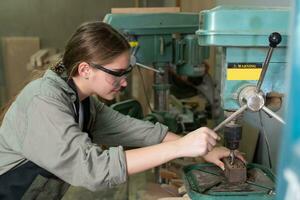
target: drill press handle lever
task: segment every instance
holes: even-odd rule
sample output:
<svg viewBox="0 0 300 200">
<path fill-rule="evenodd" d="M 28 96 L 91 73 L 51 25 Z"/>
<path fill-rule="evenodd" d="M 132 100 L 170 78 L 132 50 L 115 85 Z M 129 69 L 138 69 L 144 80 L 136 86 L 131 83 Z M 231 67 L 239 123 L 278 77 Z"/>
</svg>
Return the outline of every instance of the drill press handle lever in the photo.
<svg viewBox="0 0 300 200">
<path fill-rule="evenodd" d="M 225 126 L 226 124 L 235 119 L 247 109 L 247 105 L 246 104 L 244 105 L 236 111 L 223 121 L 217 126 L 212 130 L 216 132 Z"/>
<path fill-rule="evenodd" d="M 274 32 L 270 34 L 269 39 L 269 46 L 273 48 L 277 47 L 278 43 L 279 45 L 282 40 L 281 34 L 277 32 Z"/>
<path fill-rule="evenodd" d="M 136 58 L 134 54 L 132 54 L 130 60 L 130 64 L 131 66 L 135 66 L 135 65 L 148 70 L 155 72 L 155 73 L 164 74 L 164 71 L 159 69 L 156 69 L 152 67 L 145 65 L 141 63 L 137 62 Z"/>
<path fill-rule="evenodd" d="M 267 107 L 265 106 L 263 106 L 262 109 L 265 113 L 268 113 L 266 114 L 274 118 L 281 123 L 285 125 L 286 124 L 284 120 L 274 112 Z"/>
<path fill-rule="evenodd" d="M 256 91 L 259 92 L 265 76 L 266 72 L 268 68 L 269 64 L 274 48 L 276 48 L 279 43 L 281 42 L 282 38 L 280 34 L 276 32 L 274 32 L 270 34 L 269 39 L 269 48 L 265 61 L 264 61 L 261 73 L 256 87 Z"/>
</svg>

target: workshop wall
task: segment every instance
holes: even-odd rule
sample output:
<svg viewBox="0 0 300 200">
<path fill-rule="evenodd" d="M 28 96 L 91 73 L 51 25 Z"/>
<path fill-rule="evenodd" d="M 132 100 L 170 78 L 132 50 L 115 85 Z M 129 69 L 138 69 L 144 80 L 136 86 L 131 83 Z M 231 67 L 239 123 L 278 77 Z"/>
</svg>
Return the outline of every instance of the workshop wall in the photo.
<svg viewBox="0 0 300 200">
<path fill-rule="evenodd" d="M 10 36 L 33 37 L 38 37 L 40 40 L 40 48 L 55 48 L 62 49 L 66 42 L 77 26 L 86 21 L 101 20 L 108 13 L 112 7 L 131 7 L 138 6 L 142 7 L 147 6 L 162 6 L 160 1 L 153 2 L 149 3 L 148 1 L 140 0 L 91 0 L 87 1 L 81 0 L 53 0 L 49 1 L 31 0 L 9 0 L 9 1 L 0 1 L 0 25 L 1 23 L 0 35 L 0 106 L 7 100 L 5 97 L 7 93 L 5 90 L 5 73 L 3 65 L 3 51 L 1 38 Z"/>
<path fill-rule="evenodd" d="M 12 0 L 8 1 L 1 1 L 0 12 L 0 24 L 1 22 L 0 36 L 36 36 L 41 38 L 41 47 L 57 47 L 62 48 L 70 35 L 78 25 L 86 21 L 97 20 L 101 20 L 106 14 L 110 12 L 111 7 L 133 7 L 133 1 L 129 0 L 125 1 L 119 0 L 91 0 L 87 1 L 77 0 L 63 0 L 65 1 L 57 0 L 48 1 L 30 0 Z"/>
</svg>

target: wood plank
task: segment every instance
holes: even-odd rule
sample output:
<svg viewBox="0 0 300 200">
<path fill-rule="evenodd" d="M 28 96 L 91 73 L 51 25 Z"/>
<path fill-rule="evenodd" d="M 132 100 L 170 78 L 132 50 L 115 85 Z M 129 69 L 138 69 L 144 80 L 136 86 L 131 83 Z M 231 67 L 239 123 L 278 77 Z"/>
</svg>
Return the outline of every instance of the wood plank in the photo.
<svg viewBox="0 0 300 200">
<path fill-rule="evenodd" d="M 180 3 L 182 12 L 193 12 L 198 13 L 202 10 L 210 9 L 214 7 L 215 7 L 215 2 L 210 0 L 200 0 L 202 1 L 196 0 L 190 0 L 188 1 L 181 1 Z"/>
<path fill-rule="evenodd" d="M 176 13 L 181 11 L 180 7 L 155 7 L 137 8 L 131 7 L 133 8 L 113 8 L 111 9 L 111 13 L 123 13 L 121 14 L 132 13 L 136 14 L 139 13 Z"/>
<path fill-rule="evenodd" d="M 147 102 L 147 97 L 148 99 L 152 109 L 154 108 L 153 103 L 154 102 L 153 97 L 154 95 L 152 86 L 154 81 L 153 80 L 154 74 L 152 71 L 144 69 L 140 69 L 141 74 L 140 74 L 138 69 L 135 67 L 132 72 L 132 87 L 131 85 L 132 96 L 140 102 L 142 106 L 144 115 L 146 115 L 150 113 L 150 109 Z M 143 83 L 144 81 L 145 90 L 145 92 L 143 88 Z"/>
<path fill-rule="evenodd" d="M 6 99 L 10 99 L 13 96 L 17 94 L 20 89 L 24 86 L 25 82 L 29 79 L 30 73 L 26 68 L 27 64 L 30 60 L 31 55 L 40 49 L 40 41 L 38 37 L 5 37 L 2 39 L 3 49 L 4 73 L 5 85 L 7 97 Z"/>
</svg>

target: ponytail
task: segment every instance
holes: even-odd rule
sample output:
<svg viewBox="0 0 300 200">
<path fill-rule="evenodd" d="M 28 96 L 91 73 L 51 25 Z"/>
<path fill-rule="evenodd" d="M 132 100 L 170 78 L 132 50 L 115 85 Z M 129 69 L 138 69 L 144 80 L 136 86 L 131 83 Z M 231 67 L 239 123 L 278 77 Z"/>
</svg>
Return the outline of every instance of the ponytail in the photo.
<svg viewBox="0 0 300 200">
<path fill-rule="evenodd" d="M 57 62 L 55 65 L 54 64 L 51 68 L 50 66 L 50 70 L 51 70 L 57 74 L 57 75 L 61 76 L 66 70 L 66 69 L 62 61 Z"/>
</svg>

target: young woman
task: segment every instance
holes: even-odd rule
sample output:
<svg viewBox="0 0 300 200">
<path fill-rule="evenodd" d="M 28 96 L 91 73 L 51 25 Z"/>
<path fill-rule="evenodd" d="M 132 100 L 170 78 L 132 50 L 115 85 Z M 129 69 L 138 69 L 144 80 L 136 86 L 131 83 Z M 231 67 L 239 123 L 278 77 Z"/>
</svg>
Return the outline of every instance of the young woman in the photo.
<svg viewBox="0 0 300 200">
<path fill-rule="evenodd" d="M 27 84 L 8 108 L 2 120 L 0 131 L 0 199 L 20 199 L 38 175 L 48 177 L 54 176 L 72 185 L 85 187 L 92 191 L 105 187 L 110 187 L 125 182 L 128 175 L 144 171 L 179 157 L 188 157 L 203 156 L 205 160 L 214 163 L 223 168 L 223 164 L 220 159 L 230 154 L 227 148 L 214 148 L 219 137 L 216 133 L 206 127 L 200 128 L 182 137 L 168 131 L 167 127 L 158 123 L 154 124 L 125 116 L 109 108 L 91 95 L 97 95 L 108 100 L 112 100 L 120 90 L 127 85 L 126 77 L 132 69 L 130 65 L 130 46 L 123 36 L 107 24 L 100 22 L 82 24 L 73 35 L 67 44 L 62 60 L 55 66 L 47 70 L 42 77 Z M 122 146 L 143 147 L 135 149 L 124 151 Z M 110 149 L 104 150 L 96 144 L 110 145 Z"/>
</svg>

